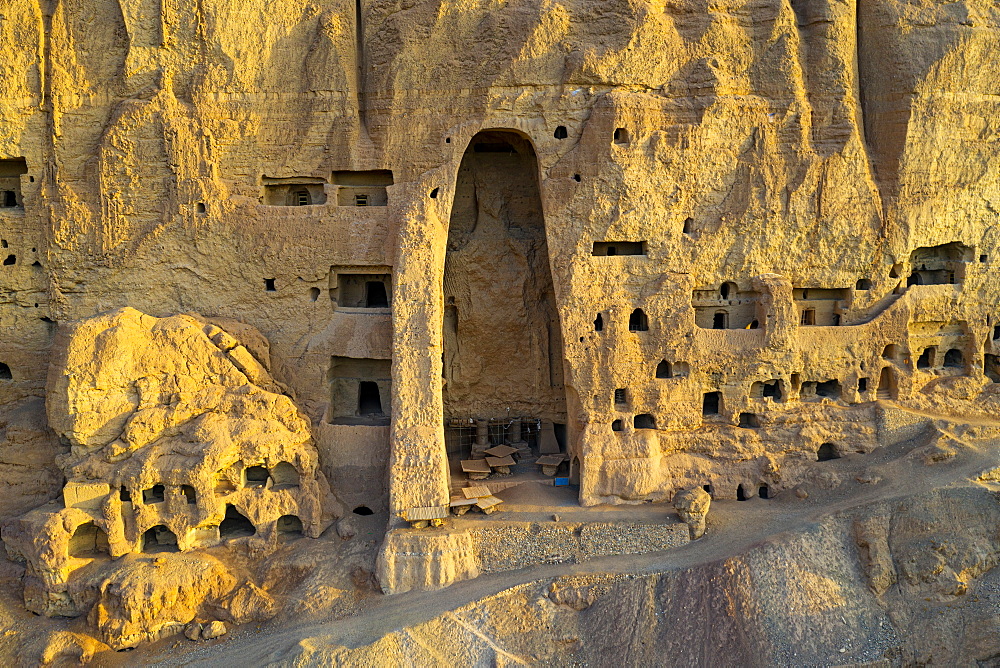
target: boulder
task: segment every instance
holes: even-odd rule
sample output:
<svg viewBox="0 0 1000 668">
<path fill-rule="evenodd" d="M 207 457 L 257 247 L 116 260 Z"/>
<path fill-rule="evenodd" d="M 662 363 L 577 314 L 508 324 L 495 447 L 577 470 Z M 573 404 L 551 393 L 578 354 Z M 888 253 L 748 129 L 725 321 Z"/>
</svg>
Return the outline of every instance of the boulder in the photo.
<svg viewBox="0 0 1000 668">
<path fill-rule="evenodd" d="M 679 492 L 674 496 L 673 503 L 675 509 L 681 520 L 688 524 L 691 540 L 700 538 L 706 532 L 706 519 L 711 502 L 711 495 L 702 488 L 697 487 Z"/>
</svg>

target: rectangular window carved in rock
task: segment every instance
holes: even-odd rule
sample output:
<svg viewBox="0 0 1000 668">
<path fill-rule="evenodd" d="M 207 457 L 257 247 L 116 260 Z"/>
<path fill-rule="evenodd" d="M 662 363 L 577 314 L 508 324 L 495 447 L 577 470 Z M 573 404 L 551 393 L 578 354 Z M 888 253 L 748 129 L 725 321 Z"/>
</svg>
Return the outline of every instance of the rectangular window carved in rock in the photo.
<svg viewBox="0 0 1000 668">
<path fill-rule="evenodd" d="M 350 308 L 389 308 L 391 304 L 391 287 L 392 283 L 390 274 L 359 274 L 339 273 L 337 277 L 337 286 L 335 295 L 332 295 L 337 307 Z"/>
<path fill-rule="evenodd" d="M 365 207 L 372 206 L 388 206 L 388 196 L 387 187 L 394 184 L 392 172 L 388 170 L 368 170 L 366 171 L 334 171 L 332 180 L 337 192 L 337 206 Z"/>
<path fill-rule="evenodd" d="M 326 179 L 311 177 L 274 178 L 262 177 L 263 191 L 261 198 L 262 203 L 269 206 L 279 206 L 300 207 L 326 204 Z"/>
<path fill-rule="evenodd" d="M 21 188 L 21 175 L 28 173 L 27 165 L 24 158 L 0 160 L 0 208 L 23 208 Z"/>
<path fill-rule="evenodd" d="M 641 241 L 637 242 L 623 241 L 618 242 L 612 241 L 606 241 L 602 242 L 594 242 L 592 256 L 646 256 L 646 241 Z"/>
<path fill-rule="evenodd" d="M 328 377 L 330 389 L 330 402 L 327 413 L 327 421 L 332 424 L 381 426 L 390 424 L 389 408 L 391 401 L 391 360 L 334 356 L 331 361 Z"/>
</svg>

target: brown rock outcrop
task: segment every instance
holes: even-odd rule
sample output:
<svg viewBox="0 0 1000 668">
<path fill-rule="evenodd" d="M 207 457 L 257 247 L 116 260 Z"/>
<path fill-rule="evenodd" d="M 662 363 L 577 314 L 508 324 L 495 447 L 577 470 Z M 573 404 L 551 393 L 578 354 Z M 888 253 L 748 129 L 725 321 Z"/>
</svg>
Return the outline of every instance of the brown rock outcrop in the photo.
<svg viewBox="0 0 1000 668">
<path fill-rule="evenodd" d="M 711 501 L 711 495 L 702 488 L 693 488 L 679 492 L 674 496 L 673 503 L 675 510 L 682 521 L 688 524 L 691 539 L 695 540 L 703 536 L 706 530 L 706 521 Z"/>
<path fill-rule="evenodd" d="M 153 557 L 130 555 L 124 558 L 109 577 L 100 584 L 97 600 L 89 614 L 89 621 L 114 649 L 134 647 L 140 643 L 183 632 L 185 628 L 207 604 L 219 599 L 233 588 L 235 580 L 223 563 L 206 554 L 169 554 Z"/>
</svg>

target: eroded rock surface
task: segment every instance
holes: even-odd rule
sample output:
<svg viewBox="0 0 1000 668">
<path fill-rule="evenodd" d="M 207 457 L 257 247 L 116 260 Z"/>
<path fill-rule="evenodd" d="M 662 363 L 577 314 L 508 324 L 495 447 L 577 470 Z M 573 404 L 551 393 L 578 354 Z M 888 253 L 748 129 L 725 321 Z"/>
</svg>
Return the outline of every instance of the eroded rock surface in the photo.
<svg viewBox="0 0 1000 668">
<path fill-rule="evenodd" d="M 688 524 L 691 539 L 694 540 L 704 535 L 706 528 L 706 520 L 711 502 L 711 495 L 701 487 L 678 492 L 673 499 L 674 507 L 682 521 Z"/>
<path fill-rule="evenodd" d="M 295 536 L 317 537 L 343 512 L 320 469 L 309 425 L 283 387 L 269 374 L 266 340 L 251 334 L 248 345 L 216 324 L 190 314 L 158 319 L 127 308 L 70 325 L 60 336 L 49 379 L 48 420 L 71 447 L 59 460 L 66 477 L 62 502 L 49 503 L 7 524 L 2 535 L 9 554 L 26 563 L 24 595 L 26 607 L 40 614 L 74 616 L 90 612 L 90 620 L 112 647 L 127 647 L 180 630 L 211 603 L 220 606 L 228 618 L 243 622 L 271 617 L 275 603 L 251 581 L 229 595 L 237 582 L 224 563 L 196 551 L 220 545 L 243 545 L 250 557 L 259 559 Z"/>
</svg>

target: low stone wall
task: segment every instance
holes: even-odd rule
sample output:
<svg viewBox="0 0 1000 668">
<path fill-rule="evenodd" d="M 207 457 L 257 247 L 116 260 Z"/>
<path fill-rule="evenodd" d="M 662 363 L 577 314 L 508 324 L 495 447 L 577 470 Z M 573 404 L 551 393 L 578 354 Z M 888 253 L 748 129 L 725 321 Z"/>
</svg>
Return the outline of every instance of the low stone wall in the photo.
<svg viewBox="0 0 1000 668">
<path fill-rule="evenodd" d="M 927 431 L 932 419 L 928 417 L 890 406 L 880 405 L 877 416 L 878 441 L 881 446 L 891 445 L 914 438 Z"/>
<path fill-rule="evenodd" d="M 477 526 L 460 529 L 395 529 L 388 533 L 380 554 L 378 568 L 380 584 L 385 593 L 400 593 L 412 590 L 426 590 L 444 587 L 457 581 L 476 577 L 481 573 L 499 572 L 550 563 L 578 563 L 592 558 L 620 554 L 638 554 L 675 548 L 690 542 L 687 525 L 679 522 L 648 524 L 625 522 L 477 522 Z"/>
<path fill-rule="evenodd" d="M 480 572 L 493 572 L 517 569 L 537 564 L 556 563 L 576 563 L 597 557 L 619 554 L 636 554 L 670 549 L 689 543 L 687 526 L 681 523 L 657 524 L 644 524 L 620 522 L 588 523 L 553 522 L 504 522 L 469 529 L 479 563 Z"/>
</svg>

